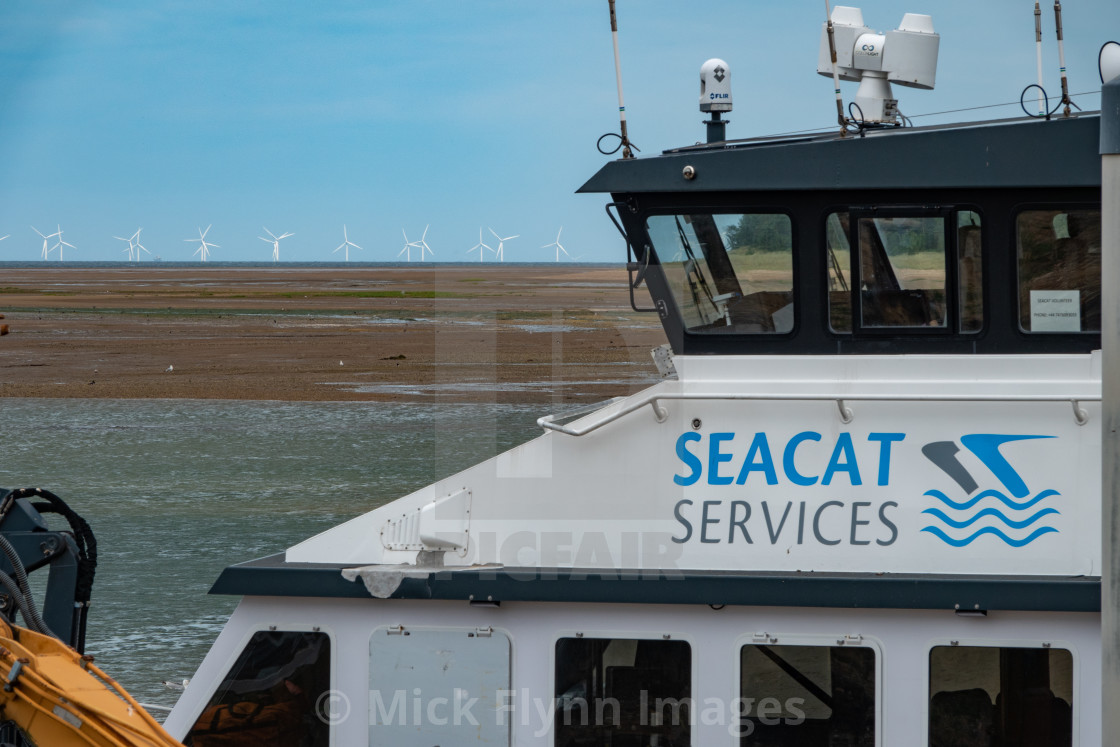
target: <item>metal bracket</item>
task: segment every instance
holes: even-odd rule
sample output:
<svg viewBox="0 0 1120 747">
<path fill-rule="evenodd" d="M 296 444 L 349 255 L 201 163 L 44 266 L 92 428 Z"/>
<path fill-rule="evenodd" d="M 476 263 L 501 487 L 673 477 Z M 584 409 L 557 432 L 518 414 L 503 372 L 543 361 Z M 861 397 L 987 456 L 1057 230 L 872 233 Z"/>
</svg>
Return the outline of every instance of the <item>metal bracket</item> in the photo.
<svg viewBox="0 0 1120 747">
<path fill-rule="evenodd" d="M 658 312 L 657 307 L 643 308 L 637 307 L 633 290 L 643 282 L 648 269 L 651 250 L 647 245 L 641 262 L 636 261 L 632 243 L 619 218 L 612 212 L 611 207 L 619 210 L 623 207 L 627 207 L 631 212 L 636 212 L 636 205 L 628 203 L 611 202 L 605 206 L 606 212 L 625 242 L 627 259 L 628 285 L 631 307 L 634 311 L 642 313 L 653 312 Z"/>
<path fill-rule="evenodd" d="M 2 689 L 6 692 L 12 692 L 13 688 L 20 676 L 23 666 L 29 661 L 24 658 L 20 658 L 15 661 L 10 669 L 6 679 L 6 683 Z"/>
</svg>

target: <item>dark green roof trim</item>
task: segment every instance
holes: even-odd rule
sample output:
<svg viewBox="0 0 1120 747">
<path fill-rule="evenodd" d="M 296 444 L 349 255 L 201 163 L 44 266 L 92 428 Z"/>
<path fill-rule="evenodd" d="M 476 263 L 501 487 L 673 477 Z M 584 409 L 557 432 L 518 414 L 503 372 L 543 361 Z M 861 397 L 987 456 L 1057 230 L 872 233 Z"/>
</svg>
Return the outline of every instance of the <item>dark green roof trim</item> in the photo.
<svg viewBox="0 0 1120 747">
<path fill-rule="evenodd" d="M 586 193 L 677 192 L 808 190 L 978 188 L 1100 186 L 1101 171 L 1099 155 L 1100 116 L 1084 115 L 1069 119 L 1023 119 L 947 127 L 905 128 L 870 132 L 866 137 L 829 135 L 796 139 L 747 141 L 669 151 L 659 156 L 611 161 L 577 191 Z M 694 166 L 696 177 L 687 181 L 681 174 L 685 165 Z"/>
<path fill-rule="evenodd" d="M 1012 576 L 959 576 L 924 574 L 860 574 L 722 571 L 680 571 L 668 575 L 647 571 L 612 571 L 569 569 L 501 569 L 436 570 L 425 579 L 404 579 L 392 599 L 480 600 L 587 603 L 707 604 L 847 608 L 1007 610 L 1098 612 L 1100 608 L 1100 578 L 1094 577 Z M 347 582 L 341 575 L 342 565 L 283 562 L 283 553 L 225 568 L 209 593 L 246 596 L 337 597 L 372 599 L 361 582 Z"/>
</svg>

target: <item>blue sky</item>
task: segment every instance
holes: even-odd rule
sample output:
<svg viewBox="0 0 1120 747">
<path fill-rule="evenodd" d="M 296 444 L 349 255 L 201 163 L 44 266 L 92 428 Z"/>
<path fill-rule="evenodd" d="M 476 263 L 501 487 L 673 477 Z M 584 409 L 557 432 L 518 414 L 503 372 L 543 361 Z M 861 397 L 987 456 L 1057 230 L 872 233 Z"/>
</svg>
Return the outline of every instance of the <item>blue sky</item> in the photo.
<svg viewBox="0 0 1120 747">
<path fill-rule="evenodd" d="M 505 244 L 507 261 L 548 261 L 558 228 L 568 252 L 587 261 L 622 261 L 625 249 L 602 209 L 604 198 L 573 193 L 607 159 L 594 149 L 599 135 L 619 130 L 607 0 L 347 2 L 62 2 L 39 0 L 0 5 L 0 196 L 0 260 L 36 260 L 43 244 L 29 226 L 51 233 L 61 223 L 69 260 L 122 260 L 125 243 L 112 239 L 143 227 L 142 243 L 165 260 L 188 261 L 197 245 L 184 242 L 211 223 L 212 260 L 265 261 L 272 256 L 261 227 L 295 234 L 281 243 L 282 260 L 338 261 L 343 226 L 364 251 L 352 251 L 351 261 L 394 261 L 403 244 L 402 227 L 415 240 L 428 224 L 427 242 L 441 261 L 466 261 L 481 228 L 521 236 Z M 730 63 L 735 101 L 728 137 L 746 137 L 831 126 L 835 114 L 830 81 L 814 73 L 824 2 L 618 0 L 623 75 L 631 138 L 646 156 L 705 137 L 698 106 L 698 68 L 710 56 Z M 904 12 L 930 13 L 941 39 L 936 91 L 894 88 L 903 112 L 913 115 L 1018 101 L 1021 89 L 1036 80 L 1032 1 L 877 0 L 861 4 L 866 24 L 881 31 L 896 28 Z M 1120 1 L 1068 0 L 1064 5 L 1066 60 L 1073 93 L 1099 91 L 1096 58 L 1102 43 L 1120 37 Z M 1060 91 L 1052 3 L 1043 3 L 1045 87 Z M 922 123 L 1017 116 L 1018 105 L 918 119 Z M 1076 99 L 1087 110 L 1100 107 L 1096 93 Z M 857 84 L 844 83 L 845 99 L 853 98 Z"/>
</svg>

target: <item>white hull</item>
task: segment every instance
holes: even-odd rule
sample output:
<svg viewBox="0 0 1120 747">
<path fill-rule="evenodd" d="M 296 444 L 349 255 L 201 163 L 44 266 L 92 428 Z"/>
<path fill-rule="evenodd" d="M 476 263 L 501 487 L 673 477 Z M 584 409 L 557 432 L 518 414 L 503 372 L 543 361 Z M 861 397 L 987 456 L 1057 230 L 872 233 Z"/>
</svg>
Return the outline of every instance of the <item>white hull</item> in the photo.
<svg viewBox="0 0 1120 747">
<path fill-rule="evenodd" d="M 726 607 L 715 611 L 707 606 L 511 603 L 498 609 L 471 607 L 465 602 L 325 600 L 259 597 L 244 599 L 196 674 L 195 682 L 218 683 L 253 632 L 273 626 L 293 631 L 318 626 L 332 637 L 334 651 L 332 688 L 346 696 L 346 706 L 333 706 L 340 717 L 332 734 L 332 745 L 379 744 L 376 727 L 371 728 L 370 670 L 391 663 L 369 660 L 370 638 L 386 636 L 386 628 L 462 630 L 491 627 L 511 640 L 510 704 L 514 708 L 530 699 L 532 711 L 495 712 L 482 701 L 469 710 L 474 719 L 505 719 L 514 745 L 553 744 L 553 726 L 547 710 L 553 698 L 556 641 L 580 633 L 590 637 L 671 638 L 688 642 L 692 652 L 692 692 L 697 708 L 691 743 L 698 745 L 738 745 L 730 730 L 736 722 L 728 714 L 739 694 L 736 670 L 739 648 L 763 630 L 781 643 L 833 645 L 845 636 L 862 635 L 864 645 L 876 649 L 878 673 L 877 745 L 927 745 L 929 648 L 948 644 L 1029 647 L 1053 646 L 1071 651 L 1073 658 L 1073 744 L 1100 744 L 1100 615 L 1092 613 L 1004 612 L 966 618 L 949 611 Z M 173 735 L 182 737 L 213 693 L 194 686 L 188 690 L 165 725 Z M 453 718 L 452 710 L 437 704 L 435 719 Z M 408 691 L 406 701 L 410 720 L 414 696 Z M 389 706 L 391 694 L 385 693 L 383 703 Z M 450 735 L 446 744 L 462 743 Z"/>
</svg>

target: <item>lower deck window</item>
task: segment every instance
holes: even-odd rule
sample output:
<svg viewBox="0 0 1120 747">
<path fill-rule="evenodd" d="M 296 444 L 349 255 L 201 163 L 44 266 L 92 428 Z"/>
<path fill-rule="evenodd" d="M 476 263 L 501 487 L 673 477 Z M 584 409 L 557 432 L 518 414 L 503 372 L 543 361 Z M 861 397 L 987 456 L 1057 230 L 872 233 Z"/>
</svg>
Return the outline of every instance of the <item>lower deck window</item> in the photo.
<svg viewBox="0 0 1120 747">
<path fill-rule="evenodd" d="M 564 638 L 556 642 L 556 689 L 555 742 L 556 747 L 573 747 L 585 745 L 660 745 L 664 747 L 691 745 L 691 646 L 681 641 L 591 638 Z"/>
<path fill-rule="evenodd" d="M 280 631 L 260 631 L 253 635 L 184 740 L 187 747 L 231 747 L 272 744 L 299 745 L 303 747 L 327 747 L 329 740 L 328 720 L 315 711 L 330 689 L 330 639 L 325 633 Z"/>
<path fill-rule="evenodd" d="M 876 655 L 873 649 L 863 646 L 745 645 L 740 652 L 739 736 L 743 745 L 765 745 L 769 747 L 829 747 L 843 745 L 874 747 L 876 735 Z"/>
<path fill-rule="evenodd" d="M 1067 650 L 1039 648 L 1010 648 L 967 646 L 939 646 L 930 650 L 929 747 L 994 747 L 998 745 L 1015 745 L 1019 747 L 1064 747 L 1072 744 L 1072 654 Z"/>
</svg>

